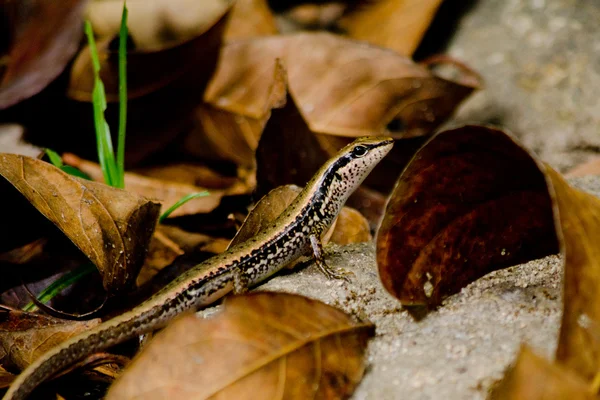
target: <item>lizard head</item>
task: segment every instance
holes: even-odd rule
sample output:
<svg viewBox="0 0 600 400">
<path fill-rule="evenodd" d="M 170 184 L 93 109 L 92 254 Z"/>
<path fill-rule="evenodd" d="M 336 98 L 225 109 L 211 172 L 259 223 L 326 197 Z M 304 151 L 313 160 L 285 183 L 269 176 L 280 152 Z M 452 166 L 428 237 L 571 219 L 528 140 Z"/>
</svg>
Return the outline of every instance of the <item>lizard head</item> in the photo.
<svg viewBox="0 0 600 400">
<path fill-rule="evenodd" d="M 372 170 L 387 154 L 393 146 L 393 138 L 381 137 L 364 137 L 358 139 L 341 149 L 335 157 L 330 160 L 328 167 L 328 173 L 332 175 L 334 179 L 334 186 L 339 186 L 338 190 L 342 190 L 347 198 L 363 181 Z"/>
</svg>

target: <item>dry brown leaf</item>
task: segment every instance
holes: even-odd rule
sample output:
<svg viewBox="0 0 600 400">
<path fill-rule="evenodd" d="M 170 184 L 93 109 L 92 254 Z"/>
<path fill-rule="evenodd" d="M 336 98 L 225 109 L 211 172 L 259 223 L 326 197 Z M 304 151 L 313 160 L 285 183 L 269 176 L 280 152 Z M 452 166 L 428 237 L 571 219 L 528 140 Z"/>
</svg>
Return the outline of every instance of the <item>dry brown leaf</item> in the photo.
<svg viewBox="0 0 600 400">
<path fill-rule="evenodd" d="M 68 321 L 42 315 L 23 312 L 0 305 L 0 364 L 6 367 L 16 366 L 20 371 L 42 354 L 65 340 L 91 328 L 100 323 L 100 319 L 85 321 Z"/>
<path fill-rule="evenodd" d="M 405 129 L 402 135 L 415 136 L 428 134 L 449 116 L 458 104 L 480 86 L 480 82 L 473 83 L 473 79 L 455 83 L 433 75 L 427 69 L 414 63 L 409 59 L 385 49 L 375 47 L 327 33 L 302 33 L 293 35 L 232 42 L 223 48 L 218 68 L 205 94 L 205 100 L 216 107 L 242 116 L 254 116 L 260 113 L 265 107 L 269 85 L 272 80 L 274 59 L 280 58 L 287 71 L 289 89 L 312 132 L 352 137 L 385 133 L 388 122 L 400 118 Z"/>
<path fill-rule="evenodd" d="M 188 253 L 205 249 L 213 250 L 218 248 L 209 246 L 218 239 L 203 234 L 192 232 L 187 232 L 174 226 L 162 225 L 158 225 L 152 238 L 145 262 L 136 280 L 136 285 L 140 287 L 154 277 L 159 271 L 173 263 L 178 257 Z"/>
<path fill-rule="evenodd" d="M 578 165 L 572 168 L 567 172 L 565 173 L 565 177 L 569 178 L 580 177 L 588 175 L 600 175 L 600 159 L 594 158 L 586 162 Z"/>
<path fill-rule="evenodd" d="M 58 2 L 35 0 L 2 1 L 3 22 L 7 22 L 8 26 L 2 28 L 2 32 L 9 35 L 3 42 L 10 42 L 7 55 L 2 55 L 2 67 L 0 71 L 0 109 L 6 108 L 39 92 L 63 71 L 66 65 L 78 48 L 82 34 L 83 10 L 87 2 L 86 0 L 67 0 Z"/>
<path fill-rule="evenodd" d="M 490 400 L 518 400 L 522 399 L 533 400 L 549 400 L 598 399 L 592 393 L 585 381 L 571 371 L 560 366 L 547 361 L 533 353 L 528 347 L 523 346 L 514 366 L 510 368 L 502 381 L 490 394 Z"/>
<path fill-rule="evenodd" d="M 128 27 L 129 33 L 138 48 L 147 49 L 155 49 L 197 36 L 208 29 L 223 13 L 230 2 L 222 0 L 171 0 L 165 1 L 127 0 L 128 14 Z M 87 9 L 86 16 L 91 22 L 97 35 L 111 38 L 118 35 L 120 26 L 123 4 L 121 0 L 97 0 L 90 3 Z"/>
<path fill-rule="evenodd" d="M 258 101 L 259 107 L 253 109 L 251 115 L 242 115 L 220 109 L 209 104 L 204 104 L 197 107 L 194 114 L 195 126 L 185 139 L 182 150 L 197 157 L 204 159 L 210 159 L 227 160 L 246 167 L 254 167 L 254 153 L 266 122 L 270 118 L 271 109 L 282 107 L 286 100 L 286 72 L 279 60 L 274 60 L 273 74 L 269 82 L 260 81 L 267 86 L 258 88 L 250 86 L 247 88 L 254 101 Z"/>
<path fill-rule="evenodd" d="M 551 201 L 544 176 L 536 160 L 513 139 L 502 131 L 481 126 L 465 126 L 437 134 L 420 150 L 402 173 L 388 203 L 377 240 L 377 258 L 380 276 L 385 288 L 405 305 L 438 305 L 444 297 L 456 293 L 467 284 L 489 272 L 556 252 L 558 246 L 554 227 Z"/>
<path fill-rule="evenodd" d="M 287 184 L 295 184 L 303 187 L 321 166 L 342 147 L 349 141 L 345 138 L 320 135 L 312 133 L 299 112 L 293 99 L 289 96 L 284 108 L 273 110 L 272 114 L 266 125 L 256 150 L 257 178 L 257 187 L 256 194 L 260 196 L 265 194 L 274 188 Z M 348 200 L 348 205 L 358 209 L 362 214 L 366 216 L 373 228 L 379 223 L 385 204 L 385 196 L 365 189 L 363 184 Z M 386 171 L 387 175 L 392 177 L 401 171 L 394 172 Z"/>
<path fill-rule="evenodd" d="M 340 25 L 352 39 L 362 40 L 391 49 L 403 55 L 411 56 L 416 49 L 427 30 L 442 0 L 378 0 L 358 8 L 341 19 Z"/>
<path fill-rule="evenodd" d="M 600 358 L 600 303 L 597 289 L 600 284 L 600 249 L 598 245 L 600 234 L 600 200 L 596 197 L 569 186 L 559 174 L 548 167 L 547 174 L 552 184 L 558 216 L 559 234 L 562 240 L 562 251 L 565 257 L 564 290 L 564 308 L 556 360 L 575 372 L 587 381 L 591 381 L 599 372 Z"/>
<path fill-rule="evenodd" d="M 128 70 L 127 89 L 128 100 L 134 99 L 154 93 L 164 88 L 184 90 L 188 92 L 192 90 L 202 90 L 212 71 L 212 64 L 206 57 L 214 51 L 215 45 L 219 45 L 223 29 L 227 19 L 227 13 L 221 13 L 215 22 L 204 31 L 191 39 L 179 44 L 151 50 L 140 49 L 127 51 L 127 66 Z M 80 101 L 91 102 L 95 78 L 92 61 L 88 46 L 78 54 L 71 70 L 70 81 L 67 95 L 71 98 Z M 118 102 L 119 95 L 118 68 L 118 52 L 109 49 L 109 40 L 105 40 L 97 44 L 100 62 L 100 76 L 105 87 L 107 102 Z M 163 103 L 168 100 L 164 98 Z"/>
<path fill-rule="evenodd" d="M 250 212 L 242 225 L 229 245 L 231 247 L 244 242 L 253 237 L 268 226 L 272 222 L 289 206 L 303 189 L 295 185 L 283 185 L 272 190 L 260 199 L 255 206 Z"/>
<path fill-rule="evenodd" d="M 175 162 L 164 165 L 147 166 L 130 169 L 129 172 L 161 180 L 202 187 L 209 189 L 226 189 L 232 186 L 236 183 L 237 178 L 233 176 L 226 176 L 204 165 L 193 162 Z M 63 162 L 67 163 L 66 159 L 72 155 L 65 154 L 63 157 Z"/>
<path fill-rule="evenodd" d="M 184 183 L 173 182 L 144 176 L 129 172 L 125 172 L 125 186 L 128 191 L 148 198 L 160 200 L 163 211 L 168 209 L 183 197 L 192 193 L 208 191 L 209 195 L 191 200 L 175 210 L 169 215 L 172 217 L 202 213 L 207 213 L 214 210 L 220 203 L 223 196 L 251 193 L 252 189 L 252 182 L 246 181 L 236 180 L 235 183 L 225 190 L 204 188 Z M 93 180 L 101 182 L 104 179 L 99 164 L 84 160 L 70 153 L 64 160 L 65 164 L 70 165 L 79 169 L 89 175 Z"/>
<path fill-rule="evenodd" d="M 225 39 L 229 41 L 237 39 L 245 39 L 260 36 L 276 35 L 278 32 L 277 24 L 266 0 L 236 0 L 225 34 Z"/>
<path fill-rule="evenodd" d="M 94 182 L 82 180 L 68 175 L 50 164 L 36 159 L 10 154 L 0 154 L 0 175 L 18 190 L 40 213 L 54 224 L 96 265 L 102 274 L 104 287 L 111 293 L 126 289 L 132 285 L 142 265 L 158 216 L 161 205 L 125 191 Z"/>
<path fill-rule="evenodd" d="M 340 245 L 344 245 L 354 243 L 369 242 L 372 238 L 369 223 L 365 217 L 358 211 L 349 207 L 343 207 L 337 218 L 329 241 Z"/>
<path fill-rule="evenodd" d="M 107 396 L 109 400 L 138 398 L 153 399 L 185 398 L 192 399 L 215 397 L 243 399 L 255 398 L 258 392 L 261 398 L 305 399 L 310 398 L 347 398 L 363 376 L 365 368 L 364 357 L 367 341 L 374 333 L 373 324 L 355 322 L 343 312 L 320 302 L 296 295 L 277 293 L 256 293 L 227 299 L 222 312 L 206 320 L 192 314 L 183 317 L 166 328 L 139 355 L 110 389 Z"/>
<path fill-rule="evenodd" d="M 16 375 L 10 373 L 5 370 L 4 368 L 0 367 L 0 389 L 3 389 L 8 388 L 13 381 L 16 377 Z"/>
<path fill-rule="evenodd" d="M 334 23 L 342 16 L 348 5 L 338 2 L 332 2 L 330 3 L 320 4 L 316 3 L 300 4 L 297 5 L 283 14 L 284 17 L 299 26 L 294 29 L 286 31 L 314 30 L 321 29 L 326 30 L 333 27 Z"/>
<path fill-rule="evenodd" d="M 47 239 L 41 238 L 25 245 L 4 253 L 0 253 L 0 262 L 12 264 L 26 264 L 39 257 L 43 254 L 44 248 L 47 243 Z"/>
<path fill-rule="evenodd" d="M 193 111 L 201 102 L 206 85 L 215 70 L 228 16 L 223 14 L 208 30 L 189 40 L 167 47 L 149 50 L 135 49 L 128 51 L 128 94 L 126 159 L 128 167 L 137 165 L 151 155 L 161 152 L 172 142 L 190 129 L 193 124 Z M 86 47 L 78 56 L 73 65 L 66 99 L 59 110 L 54 112 L 61 116 L 61 120 L 46 111 L 40 110 L 46 119 L 44 131 L 55 124 L 60 124 L 60 135 L 53 135 L 53 141 L 48 146 L 83 154 L 89 158 L 95 155 L 89 152 L 91 143 L 85 143 L 87 138 L 93 138 L 93 123 L 90 103 L 94 78 L 89 52 Z M 108 107 L 105 114 L 108 123 L 115 133 L 118 123 L 118 53 L 108 48 L 108 39 L 98 45 L 101 68 L 100 74 L 106 89 Z M 33 125 L 32 130 L 39 133 L 42 127 Z M 62 140 L 62 147 L 54 144 Z M 70 116 L 65 123 L 64 115 Z M 81 135 L 85 131 L 90 135 Z"/>
</svg>

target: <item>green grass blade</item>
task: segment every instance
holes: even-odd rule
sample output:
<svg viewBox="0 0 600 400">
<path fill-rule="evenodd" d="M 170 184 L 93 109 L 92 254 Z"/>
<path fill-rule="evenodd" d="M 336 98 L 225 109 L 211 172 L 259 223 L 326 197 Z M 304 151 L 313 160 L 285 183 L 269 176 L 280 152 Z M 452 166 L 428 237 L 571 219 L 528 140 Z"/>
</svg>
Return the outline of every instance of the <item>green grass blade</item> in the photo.
<svg viewBox="0 0 600 400">
<path fill-rule="evenodd" d="M 68 165 L 63 165 L 61 168 L 62 171 L 69 174 L 70 175 L 78 177 L 87 180 L 91 181 L 92 179 L 89 175 L 82 171 L 72 166 Z"/>
<path fill-rule="evenodd" d="M 116 165 L 110 132 L 108 125 L 105 120 L 104 113 L 107 104 L 104 86 L 100 78 L 100 64 L 96 45 L 91 24 L 88 20 L 85 23 L 85 31 L 88 41 L 95 78 L 94 87 L 92 96 L 94 115 L 94 120 L 96 135 L 98 156 L 105 181 L 108 185 L 113 186 L 118 182 L 118 170 Z"/>
<path fill-rule="evenodd" d="M 189 201 L 196 198 L 203 197 L 209 195 L 209 191 L 204 191 L 202 192 L 198 192 L 189 194 L 185 196 L 178 201 L 161 215 L 159 218 L 159 223 L 161 223 L 174 211 Z"/>
<path fill-rule="evenodd" d="M 49 158 L 51 162 L 55 167 L 59 168 L 63 167 L 63 164 L 62 159 L 59 154 L 54 151 L 50 149 L 46 148 L 45 151 Z"/>
<path fill-rule="evenodd" d="M 127 115 L 127 66 L 126 62 L 127 54 L 127 44 L 128 30 L 127 26 L 128 10 L 126 6 L 126 2 L 124 2 L 123 7 L 120 31 L 119 36 L 119 120 L 118 138 L 117 155 L 117 164 L 119 172 L 119 187 L 124 188 L 124 176 L 125 170 L 124 166 L 125 150 L 126 125 Z"/>
<path fill-rule="evenodd" d="M 92 180 L 90 176 L 84 172 L 72 166 L 68 165 L 64 165 L 62 159 L 59 154 L 54 151 L 50 149 L 46 148 L 45 151 L 49 158 L 51 162 L 55 167 L 60 168 L 64 172 L 70 175 L 75 176 L 88 180 Z"/>
<path fill-rule="evenodd" d="M 91 263 L 86 263 L 71 271 L 62 276 L 42 291 L 38 296 L 38 300 L 42 303 L 46 303 L 61 292 L 66 288 L 77 281 L 93 272 L 97 268 Z M 32 301 L 23 307 L 23 311 L 32 312 L 37 310 L 37 306 Z"/>
</svg>

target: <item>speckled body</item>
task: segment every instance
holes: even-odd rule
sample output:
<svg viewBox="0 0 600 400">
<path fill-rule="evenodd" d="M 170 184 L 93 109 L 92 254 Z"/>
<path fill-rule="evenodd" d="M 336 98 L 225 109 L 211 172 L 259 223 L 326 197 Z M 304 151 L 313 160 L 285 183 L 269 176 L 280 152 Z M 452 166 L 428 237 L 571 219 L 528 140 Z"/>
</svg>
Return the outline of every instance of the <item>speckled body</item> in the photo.
<svg viewBox="0 0 600 400">
<path fill-rule="evenodd" d="M 152 297 L 132 310 L 99 325 L 62 343 L 36 360 L 14 381 L 3 400 L 24 399 L 42 382 L 61 370 L 93 353 L 163 326 L 181 312 L 210 304 L 233 290 L 235 281 L 243 281 L 249 286 L 253 286 L 279 271 L 287 264 L 310 251 L 310 235 L 319 236 L 329 228 L 349 196 L 360 184 L 372 169 L 391 149 L 393 142 L 388 138 L 360 138 L 344 148 L 320 169 L 288 208 L 268 227 L 249 240 L 201 263 L 180 276 Z"/>
</svg>

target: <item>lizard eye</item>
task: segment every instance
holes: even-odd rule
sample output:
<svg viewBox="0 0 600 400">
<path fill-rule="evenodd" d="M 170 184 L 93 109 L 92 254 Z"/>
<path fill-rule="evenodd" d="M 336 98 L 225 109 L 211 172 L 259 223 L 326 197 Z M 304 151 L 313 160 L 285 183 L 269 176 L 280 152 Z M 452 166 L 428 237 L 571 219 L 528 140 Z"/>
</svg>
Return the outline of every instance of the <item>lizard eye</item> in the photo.
<svg viewBox="0 0 600 400">
<path fill-rule="evenodd" d="M 353 156 L 357 157 L 361 157 L 367 154 L 367 147 L 360 145 L 358 145 L 354 147 L 352 151 Z"/>
</svg>

